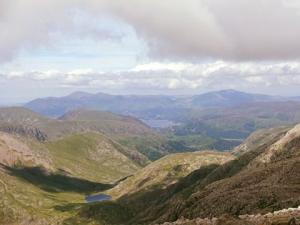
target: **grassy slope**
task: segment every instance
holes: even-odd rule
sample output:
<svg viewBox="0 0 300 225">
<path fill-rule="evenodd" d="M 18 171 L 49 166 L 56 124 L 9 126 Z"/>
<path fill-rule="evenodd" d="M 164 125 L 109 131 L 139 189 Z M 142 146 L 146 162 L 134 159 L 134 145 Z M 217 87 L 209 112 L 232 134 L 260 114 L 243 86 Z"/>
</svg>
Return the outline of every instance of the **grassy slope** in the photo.
<svg viewBox="0 0 300 225">
<path fill-rule="evenodd" d="M 2 169 L 0 169 L 0 192 L 1 196 L 0 201 L 0 224 L 20 224 L 23 222 L 27 224 L 54 224 L 72 215 L 72 213 L 66 212 L 60 212 L 54 209 L 58 205 L 62 205 L 70 202 L 75 203 L 83 202 L 83 197 L 81 194 L 73 192 L 66 192 L 54 193 L 43 190 L 37 186 L 25 181 L 24 180 L 13 175 Z"/>
<path fill-rule="evenodd" d="M 137 154 L 139 152 L 151 160 L 155 160 L 165 155 L 169 152 L 170 146 L 167 145 L 167 140 L 163 137 L 157 133 L 145 124 L 138 120 L 132 117 L 127 116 L 123 116 L 108 112 L 92 110 L 87 110 L 82 109 L 78 110 L 75 110 L 65 114 L 61 119 L 66 122 L 76 122 L 83 127 L 87 127 L 91 130 L 99 131 L 105 134 L 131 150 L 131 151 L 135 150 L 139 151 L 135 155 L 135 157 L 139 157 L 139 161 L 142 162 L 141 165 L 146 165 L 149 161 Z"/>
<path fill-rule="evenodd" d="M 128 158 L 120 151 L 122 147 L 103 136 L 97 133 L 88 133 L 69 136 L 60 140 L 46 143 L 40 143 L 33 140 L 22 138 L 7 134 L 0 133 L 0 145 L 1 152 L 5 148 L 8 153 L 12 153 L 13 158 L 18 152 L 18 160 L 9 164 L 3 160 L 0 169 L 0 224 L 60 224 L 67 218 L 74 216 L 75 208 L 83 204 L 85 194 L 102 191 L 110 187 L 116 181 L 135 172 L 140 167 Z M 45 161 L 41 160 L 32 160 L 36 157 L 39 159 L 41 151 L 45 154 L 44 156 L 50 158 Z"/>
<path fill-rule="evenodd" d="M 112 141 L 96 133 L 87 133 L 83 134 L 79 134 L 70 136 L 60 140 L 45 144 L 53 158 L 53 160 L 55 167 L 71 173 L 79 177 L 83 177 L 90 180 L 96 180 L 104 182 L 112 182 L 122 178 L 131 174 L 139 168 L 139 166 L 122 154 Z"/>
<path fill-rule="evenodd" d="M 210 164 L 222 164 L 234 158 L 231 154 L 227 153 L 209 152 L 205 152 L 180 153 L 168 155 L 152 163 L 140 170 L 135 174 L 107 192 L 116 198 L 126 194 L 126 195 L 141 191 L 142 190 L 161 188 L 165 188 L 170 185 L 176 182 L 181 178 L 188 175 L 190 173 L 195 170 Z"/>
<path fill-rule="evenodd" d="M 255 141 L 249 145 L 249 149 L 235 159 L 220 166 L 215 164 L 208 165 L 196 170 L 172 185 L 147 189 L 142 189 L 137 192 L 122 196 L 118 201 L 114 202 L 114 207 L 125 207 L 128 218 L 122 223 L 114 223 L 117 224 L 147 224 L 157 222 L 173 221 L 183 216 L 191 219 L 199 217 L 219 216 L 225 213 L 234 215 L 245 214 L 266 213 L 275 210 L 291 207 L 297 207 L 300 203 L 299 193 L 300 187 L 300 172 L 299 157 L 300 129 L 299 126 L 286 134 L 287 128 L 282 128 L 264 131 L 267 136 L 262 139 L 260 135 L 256 136 L 258 143 Z M 84 222 L 93 221 L 94 224 L 101 220 L 97 212 L 101 210 L 104 205 L 95 204 L 82 207 L 75 218 Z M 139 189 L 139 184 L 143 185 L 147 183 L 133 183 L 136 189 Z M 88 214 L 89 210 L 94 213 Z"/>
</svg>

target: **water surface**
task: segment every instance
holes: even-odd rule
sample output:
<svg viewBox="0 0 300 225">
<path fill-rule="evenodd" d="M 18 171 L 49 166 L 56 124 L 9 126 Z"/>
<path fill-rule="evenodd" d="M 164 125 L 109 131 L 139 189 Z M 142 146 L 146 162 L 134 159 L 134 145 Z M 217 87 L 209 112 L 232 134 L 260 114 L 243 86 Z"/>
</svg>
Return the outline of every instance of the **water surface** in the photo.
<svg viewBox="0 0 300 225">
<path fill-rule="evenodd" d="M 175 125 L 177 124 L 172 121 L 168 120 L 165 120 L 153 119 L 150 119 L 146 120 L 142 120 L 144 123 L 153 128 L 167 128 Z"/>
<path fill-rule="evenodd" d="M 96 202 L 108 201 L 111 200 L 112 197 L 110 195 L 102 194 L 97 194 L 95 195 L 90 195 L 85 197 L 85 200 L 87 203 Z"/>
</svg>

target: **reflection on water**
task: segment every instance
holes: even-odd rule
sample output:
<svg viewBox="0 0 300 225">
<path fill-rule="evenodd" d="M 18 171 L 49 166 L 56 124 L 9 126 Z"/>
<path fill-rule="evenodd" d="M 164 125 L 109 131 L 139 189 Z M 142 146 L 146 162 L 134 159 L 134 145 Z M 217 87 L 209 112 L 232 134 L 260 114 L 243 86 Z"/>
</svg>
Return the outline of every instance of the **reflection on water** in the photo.
<svg viewBox="0 0 300 225">
<path fill-rule="evenodd" d="M 87 203 L 94 202 L 98 202 L 111 200 L 112 197 L 110 195 L 102 194 L 96 194 L 98 195 L 94 195 L 86 196 L 85 199 Z"/>
</svg>

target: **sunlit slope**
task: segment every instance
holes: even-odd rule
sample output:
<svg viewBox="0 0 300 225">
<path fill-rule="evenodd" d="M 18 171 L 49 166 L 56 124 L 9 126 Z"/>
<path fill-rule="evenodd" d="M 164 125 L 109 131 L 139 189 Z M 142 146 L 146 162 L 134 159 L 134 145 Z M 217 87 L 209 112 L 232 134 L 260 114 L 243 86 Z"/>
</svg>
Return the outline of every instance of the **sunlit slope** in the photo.
<svg viewBox="0 0 300 225">
<path fill-rule="evenodd" d="M 145 190 L 160 188 L 165 188 L 177 182 L 181 178 L 187 175 L 193 171 L 211 164 L 222 164 L 235 158 L 230 153 L 221 153 L 209 151 L 203 152 L 181 153 L 168 155 L 152 163 L 140 170 L 132 176 L 128 178 L 108 192 L 116 198 L 121 196 L 130 194 Z"/>
<path fill-rule="evenodd" d="M 60 140 L 47 143 L 45 145 L 53 159 L 53 163 L 55 167 L 77 176 L 92 180 L 99 180 L 107 182 L 112 182 L 122 178 L 131 174 L 137 170 L 139 166 L 123 154 L 122 146 L 97 133 L 85 133 L 83 134 L 78 134 L 69 136 Z"/>
</svg>

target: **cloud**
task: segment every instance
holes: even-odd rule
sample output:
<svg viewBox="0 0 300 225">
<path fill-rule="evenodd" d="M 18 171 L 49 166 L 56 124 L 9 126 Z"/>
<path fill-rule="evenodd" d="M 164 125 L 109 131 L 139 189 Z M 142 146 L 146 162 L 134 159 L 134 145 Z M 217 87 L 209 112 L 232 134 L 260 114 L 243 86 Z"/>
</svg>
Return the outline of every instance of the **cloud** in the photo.
<svg viewBox="0 0 300 225">
<path fill-rule="evenodd" d="M 191 0 L 187 1 L 177 0 L 131 0 L 130 2 L 121 0 L 92 0 L 88 1 L 78 0 L 46 0 L 42 1 L 36 0 L 1 0 L 0 11 L 0 46 L 1 50 L 0 57 L 1 61 L 11 60 L 22 48 L 34 48 L 46 45 L 54 45 L 51 35 L 56 32 L 63 33 L 71 33 L 80 37 L 89 36 L 95 38 L 112 38 L 116 35 L 110 35 L 110 29 L 99 30 L 94 27 L 88 27 L 84 29 L 80 21 L 76 17 L 78 10 L 88 15 L 92 15 L 94 19 L 88 19 L 101 22 L 104 15 L 109 15 L 127 23 L 134 28 L 139 37 L 145 40 L 149 47 L 149 56 L 155 59 L 163 59 L 193 62 L 195 60 L 210 58 L 226 60 L 250 61 L 263 60 L 294 60 L 300 58 L 300 46 L 298 41 L 300 37 L 300 5 L 298 0 Z"/>
<path fill-rule="evenodd" d="M 249 60 L 297 59 L 300 55 L 300 46 L 298 43 L 300 36 L 300 24 L 299 1 L 291 0 L 231 0 L 227 1 L 221 0 L 192 0 L 188 1 L 176 0 L 153 1 L 143 0 L 132 0 L 130 5 L 122 1 L 113 1 L 114 13 L 118 15 L 134 26 L 138 33 L 147 40 L 150 46 L 151 54 L 156 57 L 168 58 L 193 59 L 209 57 L 221 59 Z"/>
<path fill-rule="evenodd" d="M 261 88 L 299 85 L 300 83 L 300 63 L 296 62 L 278 63 L 236 63 L 221 61 L 202 64 L 180 63 L 165 64 L 156 62 L 147 64 L 142 64 L 128 70 L 106 72 L 96 71 L 92 69 L 83 69 L 67 71 L 67 72 L 56 70 L 23 72 L 19 71 L 13 71 L 6 73 L 0 73 L 0 80 L 21 83 L 21 81 L 34 82 L 38 83 L 43 82 L 45 86 L 50 85 L 65 87 L 81 88 L 103 90 L 108 92 L 115 91 L 126 91 L 137 92 L 142 89 L 144 93 L 159 93 L 164 92 L 166 93 L 176 91 L 183 94 L 197 92 L 200 90 L 209 90 L 230 88 L 250 90 L 254 88 Z"/>
<path fill-rule="evenodd" d="M 17 0 L 13 1 L 7 0 L 1 0 L 0 3 L 0 62 L 4 62 L 12 60 L 19 52 L 25 50 L 30 51 L 40 47 L 55 47 L 58 38 L 68 39 L 69 38 L 75 38 L 82 39 L 88 37 L 92 37 L 95 39 L 104 39 L 108 38 L 113 39 L 119 39 L 122 34 L 122 29 L 116 32 L 107 27 L 103 26 L 98 22 L 104 20 L 100 14 L 97 18 L 92 17 L 89 12 L 85 12 L 81 10 L 83 0 L 47 0 L 43 1 L 35 0 Z"/>
</svg>

